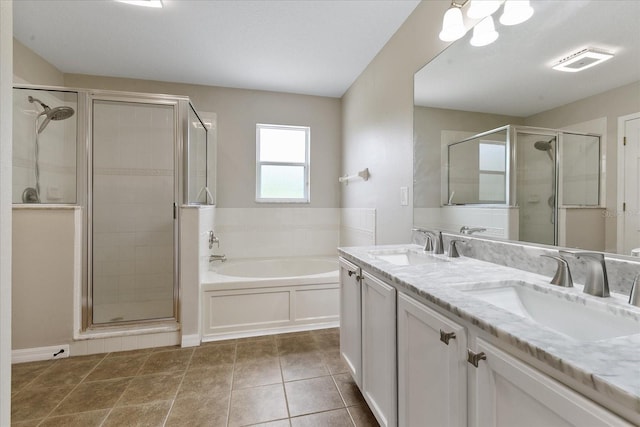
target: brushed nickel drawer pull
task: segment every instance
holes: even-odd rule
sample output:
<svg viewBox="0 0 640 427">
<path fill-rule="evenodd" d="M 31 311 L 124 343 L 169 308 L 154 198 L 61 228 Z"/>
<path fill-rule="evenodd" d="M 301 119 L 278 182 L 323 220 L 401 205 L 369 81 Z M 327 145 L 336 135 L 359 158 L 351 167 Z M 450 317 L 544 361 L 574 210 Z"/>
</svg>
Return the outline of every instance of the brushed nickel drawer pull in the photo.
<svg viewBox="0 0 640 427">
<path fill-rule="evenodd" d="M 444 332 L 441 328 L 440 331 L 440 341 L 441 341 L 447 345 L 449 345 L 449 341 L 456 338 L 456 334 L 453 332 L 448 332 L 450 333 Z"/>
<path fill-rule="evenodd" d="M 467 361 L 475 367 L 477 368 L 480 360 L 486 360 L 487 358 L 485 352 L 475 353 L 469 349 L 467 350 L 468 354 L 468 358 Z"/>
</svg>

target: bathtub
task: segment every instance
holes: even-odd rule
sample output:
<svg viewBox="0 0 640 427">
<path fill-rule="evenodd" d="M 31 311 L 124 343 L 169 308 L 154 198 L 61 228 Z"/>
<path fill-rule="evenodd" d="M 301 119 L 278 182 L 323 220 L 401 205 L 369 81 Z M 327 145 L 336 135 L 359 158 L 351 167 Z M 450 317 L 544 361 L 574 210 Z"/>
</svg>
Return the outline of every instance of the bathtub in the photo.
<svg viewBox="0 0 640 427">
<path fill-rule="evenodd" d="M 337 257 L 302 257 L 230 260 L 224 263 L 217 262 L 210 264 L 209 269 L 201 274 L 201 341 L 209 341 L 332 327 L 339 326 L 339 296 L 340 292 Z"/>
</svg>

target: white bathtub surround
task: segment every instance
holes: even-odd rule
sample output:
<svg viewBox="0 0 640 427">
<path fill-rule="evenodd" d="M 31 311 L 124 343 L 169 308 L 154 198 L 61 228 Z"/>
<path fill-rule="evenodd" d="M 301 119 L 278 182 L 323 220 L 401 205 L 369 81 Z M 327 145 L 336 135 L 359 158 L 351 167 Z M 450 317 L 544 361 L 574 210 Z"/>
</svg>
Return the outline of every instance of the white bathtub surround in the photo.
<svg viewBox="0 0 640 427">
<path fill-rule="evenodd" d="M 220 240 L 219 253 L 225 254 L 228 259 L 327 255 L 334 254 L 339 243 L 340 223 L 340 208 L 280 207 L 273 208 L 216 208 L 215 231 Z"/>
<path fill-rule="evenodd" d="M 202 341 L 209 341 L 323 328 L 335 327 L 339 325 L 339 289 L 337 269 L 337 257 L 297 257 L 230 261 L 212 266 L 212 270 L 204 273 L 201 286 L 202 310 Z"/>
<path fill-rule="evenodd" d="M 340 224 L 340 246 L 351 246 L 374 245 L 376 242 L 376 212 L 375 208 L 343 208 L 339 210 L 341 215 Z"/>
<path fill-rule="evenodd" d="M 180 253 L 180 301 L 181 347 L 199 346 L 201 333 L 200 326 L 200 286 L 202 273 L 208 269 L 208 255 L 210 251 L 208 247 L 208 231 L 213 229 L 215 214 L 215 206 L 181 206 Z"/>
</svg>

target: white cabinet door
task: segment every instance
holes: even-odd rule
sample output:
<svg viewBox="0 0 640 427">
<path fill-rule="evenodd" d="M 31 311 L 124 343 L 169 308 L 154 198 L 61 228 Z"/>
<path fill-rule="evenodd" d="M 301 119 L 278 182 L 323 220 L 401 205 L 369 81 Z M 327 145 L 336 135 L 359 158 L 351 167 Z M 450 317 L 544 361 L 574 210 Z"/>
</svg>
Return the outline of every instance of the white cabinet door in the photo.
<svg viewBox="0 0 640 427">
<path fill-rule="evenodd" d="M 340 348 L 341 356 L 348 368 L 356 384 L 360 387 L 362 382 L 361 367 L 361 286 L 361 272 L 360 268 L 342 258 L 339 259 L 340 279 Z"/>
<path fill-rule="evenodd" d="M 398 295 L 398 422 L 400 426 L 416 426 L 463 427 L 467 426 L 466 341 L 466 333 L 464 327 L 448 319 L 421 303 L 403 294 Z"/>
<path fill-rule="evenodd" d="M 363 271 L 362 290 L 362 388 L 363 396 L 382 427 L 393 427 L 397 425 L 396 346 L 396 293 L 394 288 Z"/>
<path fill-rule="evenodd" d="M 533 427 L 577 426 L 581 427 L 630 426 L 626 422 L 603 408 L 537 370 L 523 363 L 481 339 L 476 339 L 477 354 L 483 353 L 487 360 L 479 360 L 477 368 L 469 364 L 470 373 L 475 379 L 474 395 L 475 407 L 471 425 L 482 427 L 504 426 Z"/>
</svg>

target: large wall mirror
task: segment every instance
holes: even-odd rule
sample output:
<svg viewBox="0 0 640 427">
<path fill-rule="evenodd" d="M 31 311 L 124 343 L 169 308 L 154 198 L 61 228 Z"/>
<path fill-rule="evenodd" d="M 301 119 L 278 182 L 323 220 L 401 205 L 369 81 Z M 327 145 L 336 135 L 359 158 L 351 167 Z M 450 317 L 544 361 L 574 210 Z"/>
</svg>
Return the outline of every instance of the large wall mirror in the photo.
<svg viewBox="0 0 640 427">
<path fill-rule="evenodd" d="M 535 12 L 531 19 L 514 27 L 495 23 L 500 38 L 486 47 L 470 46 L 471 31 L 414 74 L 414 225 L 458 232 L 462 226 L 481 228 L 486 236 L 631 255 L 632 249 L 640 247 L 640 222 L 638 165 L 640 109 L 640 1 L 561 1 L 531 0 Z M 614 54 L 610 60 L 578 72 L 563 72 L 551 68 L 559 61 L 588 47 Z M 621 142 L 624 134 L 628 137 L 626 147 Z"/>
</svg>

